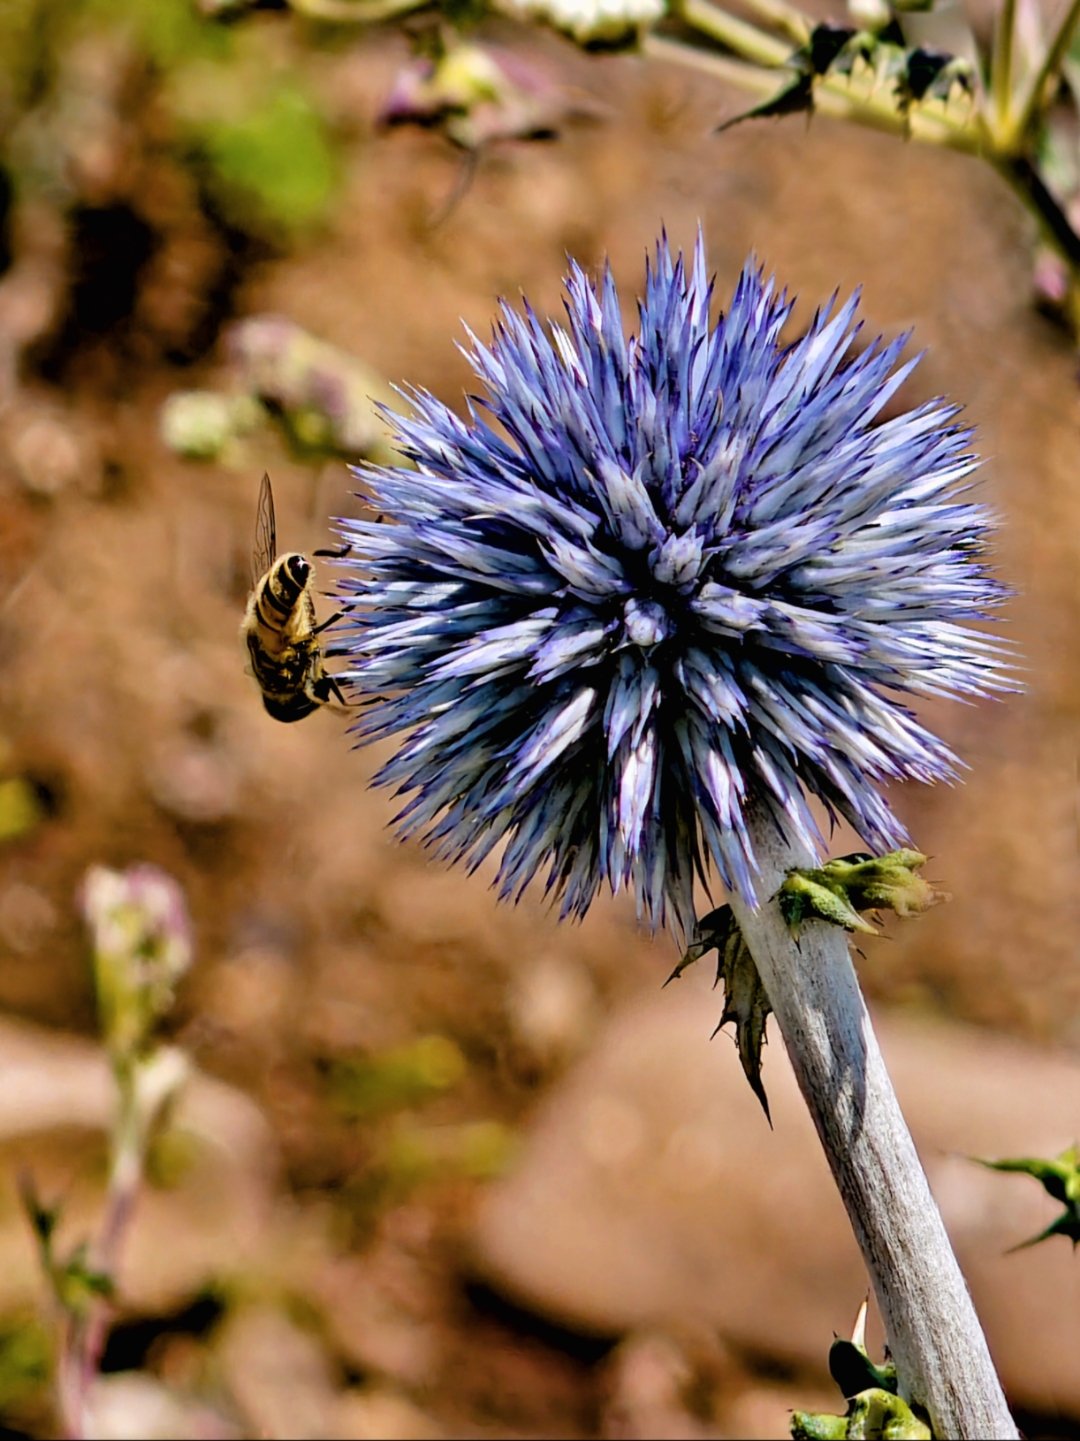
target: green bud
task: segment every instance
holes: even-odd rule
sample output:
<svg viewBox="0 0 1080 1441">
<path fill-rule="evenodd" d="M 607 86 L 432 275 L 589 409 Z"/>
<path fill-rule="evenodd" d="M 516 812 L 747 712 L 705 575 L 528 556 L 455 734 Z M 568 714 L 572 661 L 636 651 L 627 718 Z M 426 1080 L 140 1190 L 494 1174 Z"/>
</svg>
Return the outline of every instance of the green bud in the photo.
<svg viewBox="0 0 1080 1441">
<path fill-rule="evenodd" d="M 846 1436 L 854 1441 L 932 1441 L 932 1432 L 929 1426 L 917 1416 L 902 1398 L 881 1389 L 869 1389 L 854 1398 L 848 1414 Z"/>
<path fill-rule="evenodd" d="M 811 1413 L 794 1411 L 791 1420 L 791 1434 L 795 1441 L 844 1441 L 847 1435 L 848 1420 L 846 1415 L 837 1415 L 826 1413 Z"/>
<path fill-rule="evenodd" d="M 914 850 L 900 849 L 879 857 L 858 853 L 834 859 L 817 869 L 794 869 L 789 871 L 777 897 L 785 921 L 796 936 L 802 923 L 809 919 L 820 919 L 848 930 L 876 934 L 876 928 L 859 915 L 862 911 L 891 909 L 904 919 L 918 915 L 951 896 L 939 890 L 916 873 L 927 860 L 925 855 Z"/>
</svg>

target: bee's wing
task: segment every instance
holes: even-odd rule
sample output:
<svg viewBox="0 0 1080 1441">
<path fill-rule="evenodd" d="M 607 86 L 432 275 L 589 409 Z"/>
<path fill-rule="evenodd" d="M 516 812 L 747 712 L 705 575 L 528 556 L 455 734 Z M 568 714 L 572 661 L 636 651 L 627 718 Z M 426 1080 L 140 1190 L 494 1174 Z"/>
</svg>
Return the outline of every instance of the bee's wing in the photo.
<svg viewBox="0 0 1080 1441">
<path fill-rule="evenodd" d="M 252 583 L 254 587 L 269 570 L 276 555 L 276 526 L 274 504 L 269 475 L 264 473 L 260 488 L 257 513 L 255 544 L 252 559 Z"/>
</svg>

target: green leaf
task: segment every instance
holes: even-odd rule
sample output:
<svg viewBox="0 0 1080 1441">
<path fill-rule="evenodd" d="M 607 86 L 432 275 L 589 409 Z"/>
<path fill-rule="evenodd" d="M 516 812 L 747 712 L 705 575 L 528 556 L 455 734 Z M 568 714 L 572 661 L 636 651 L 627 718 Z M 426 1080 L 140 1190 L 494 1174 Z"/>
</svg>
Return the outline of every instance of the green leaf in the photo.
<svg viewBox="0 0 1080 1441">
<path fill-rule="evenodd" d="M 813 109 L 813 74 L 808 71 L 795 71 L 773 96 L 748 110 L 737 115 L 717 126 L 714 133 L 719 134 L 748 119 L 775 117 L 799 113 L 810 113 Z"/>
<path fill-rule="evenodd" d="M 1080 1241 L 1080 1149 L 1075 1144 L 1051 1160 L 1040 1158 L 1015 1158 L 993 1161 L 975 1157 L 977 1163 L 995 1171 L 1030 1175 L 1038 1181 L 1052 1198 L 1065 1206 L 1064 1212 L 1042 1232 L 1009 1249 L 1013 1251 L 1027 1248 L 1055 1235 L 1062 1235 L 1070 1239 L 1075 1247 Z"/>
<path fill-rule="evenodd" d="M 0 1414 L 9 1419 L 23 1405 L 33 1400 L 49 1382 L 53 1361 L 53 1344 L 49 1329 L 34 1315 L 6 1315 L 0 1325 Z"/>
<path fill-rule="evenodd" d="M 287 80 L 243 115 L 210 123 L 202 127 L 202 147 L 232 211 L 238 211 L 251 223 L 263 222 L 289 230 L 299 229 L 323 217 L 337 188 L 338 168 L 325 124 L 300 87 Z"/>
<path fill-rule="evenodd" d="M 65 1310 L 74 1315 L 83 1314 L 94 1300 L 111 1298 L 115 1292 L 115 1284 L 112 1276 L 89 1265 L 87 1244 L 83 1243 L 75 1249 L 66 1262 L 54 1268 L 53 1281 L 56 1297 Z"/>
<path fill-rule="evenodd" d="M 895 1394 L 897 1390 L 896 1367 L 889 1359 L 880 1368 L 871 1362 L 864 1346 L 854 1341 L 837 1338 L 832 1344 L 829 1355 L 829 1369 L 832 1377 L 847 1400 L 869 1389 L 881 1389 Z"/>
<path fill-rule="evenodd" d="M 822 870 L 791 870 L 777 895 L 782 916 L 793 934 L 798 937 L 802 923 L 809 919 L 819 919 L 847 930 L 876 934 L 876 929 L 861 918 L 851 904 L 843 888 Z"/>
<path fill-rule="evenodd" d="M 870 1361 L 865 1347 L 865 1333 L 868 1302 L 864 1301 L 859 1311 L 850 1340 L 835 1339 L 830 1350 L 829 1361 L 830 1372 L 848 1401 L 847 1412 L 842 1416 L 826 1413 L 793 1413 L 791 1429 L 795 1441 L 836 1441 L 840 1438 L 860 1438 L 864 1441 L 932 1441 L 932 1433 L 920 1408 L 916 1411 L 899 1397 L 896 1368 L 886 1352 L 886 1359 L 880 1367 Z"/>
<path fill-rule="evenodd" d="M 714 948 L 719 953 L 715 984 L 723 980 L 725 995 L 724 1009 L 714 1035 L 728 1022 L 735 1023 L 738 1052 L 745 1076 L 771 1124 L 768 1102 L 761 1080 L 761 1051 L 766 1038 L 766 1022 L 772 1008 L 755 963 L 730 906 L 725 905 L 709 913 L 698 924 L 691 945 L 665 984 L 678 977 L 686 967 Z"/>
<path fill-rule="evenodd" d="M 22 1172 L 18 1179 L 18 1186 L 21 1203 L 40 1246 L 43 1255 L 47 1260 L 50 1254 L 53 1236 L 61 1215 L 61 1204 L 46 1205 L 41 1200 L 32 1175 L 28 1172 Z"/>
</svg>

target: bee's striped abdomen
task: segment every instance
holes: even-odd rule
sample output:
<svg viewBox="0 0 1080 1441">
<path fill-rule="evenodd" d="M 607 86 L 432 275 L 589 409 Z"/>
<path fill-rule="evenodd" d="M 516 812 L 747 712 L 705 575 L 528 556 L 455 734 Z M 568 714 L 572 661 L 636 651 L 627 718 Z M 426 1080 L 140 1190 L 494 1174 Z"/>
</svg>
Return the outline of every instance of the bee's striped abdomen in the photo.
<svg viewBox="0 0 1080 1441">
<path fill-rule="evenodd" d="M 255 609 L 259 623 L 272 631 L 280 632 L 286 628 L 305 592 L 310 574 L 310 563 L 302 555 L 291 553 L 279 558 L 263 578 L 256 590 Z"/>
</svg>

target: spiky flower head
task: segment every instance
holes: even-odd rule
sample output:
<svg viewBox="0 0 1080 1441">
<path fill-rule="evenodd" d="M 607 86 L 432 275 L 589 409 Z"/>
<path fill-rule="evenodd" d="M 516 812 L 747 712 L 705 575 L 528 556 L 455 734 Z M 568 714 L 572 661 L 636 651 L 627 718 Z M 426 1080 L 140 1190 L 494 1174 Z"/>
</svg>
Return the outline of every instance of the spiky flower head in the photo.
<svg viewBox="0 0 1080 1441">
<path fill-rule="evenodd" d="M 887 420 L 877 419 L 916 362 L 898 363 L 904 339 L 853 352 L 857 298 L 820 309 L 803 337 L 786 347 L 779 337 L 793 305 L 748 263 L 727 314 L 710 326 L 710 287 L 700 238 L 689 274 L 661 240 L 647 278 L 638 334 L 627 341 L 610 269 L 594 287 L 575 264 L 568 279 L 568 329 L 504 308 L 491 346 L 476 342 L 470 355 L 502 433 L 487 426 L 471 401 L 464 421 L 424 391 L 414 394 L 415 417 L 398 422 L 400 445 L 417 467 L 358 471 L 385 523 L 341 522 L 362 575 L 344 582 L 346 677 L 370 701 L 355 729 L 361 740 L 403 737 L 376 779 L 408 798 L 398 818 L 403 835 L 423 835 L 441 856 L 475 865 L 503 842 L 497 885 L 513 898 L 540 872 L 566 914 L 583 915 L 602 884 L 632 883 L 647 918 L 691 930 L 694 876 L 711 869 L 755 904 L 749 809 L 770 813 L 793 839 L 820 844 L 806 791 L 882 851 L 906 838 L 877 786 L 893 779 L 937 780 L 955 773 L 951 751 L 917 722 L 900 695 L 978 695 L 1001 686 L 1001 643 L 957 623 L 983 616 L 1002 596 L 982 560 L 991 515 L 962 494 L 975 462 L 952 408 L 937 400 Z"/>
</svg>

